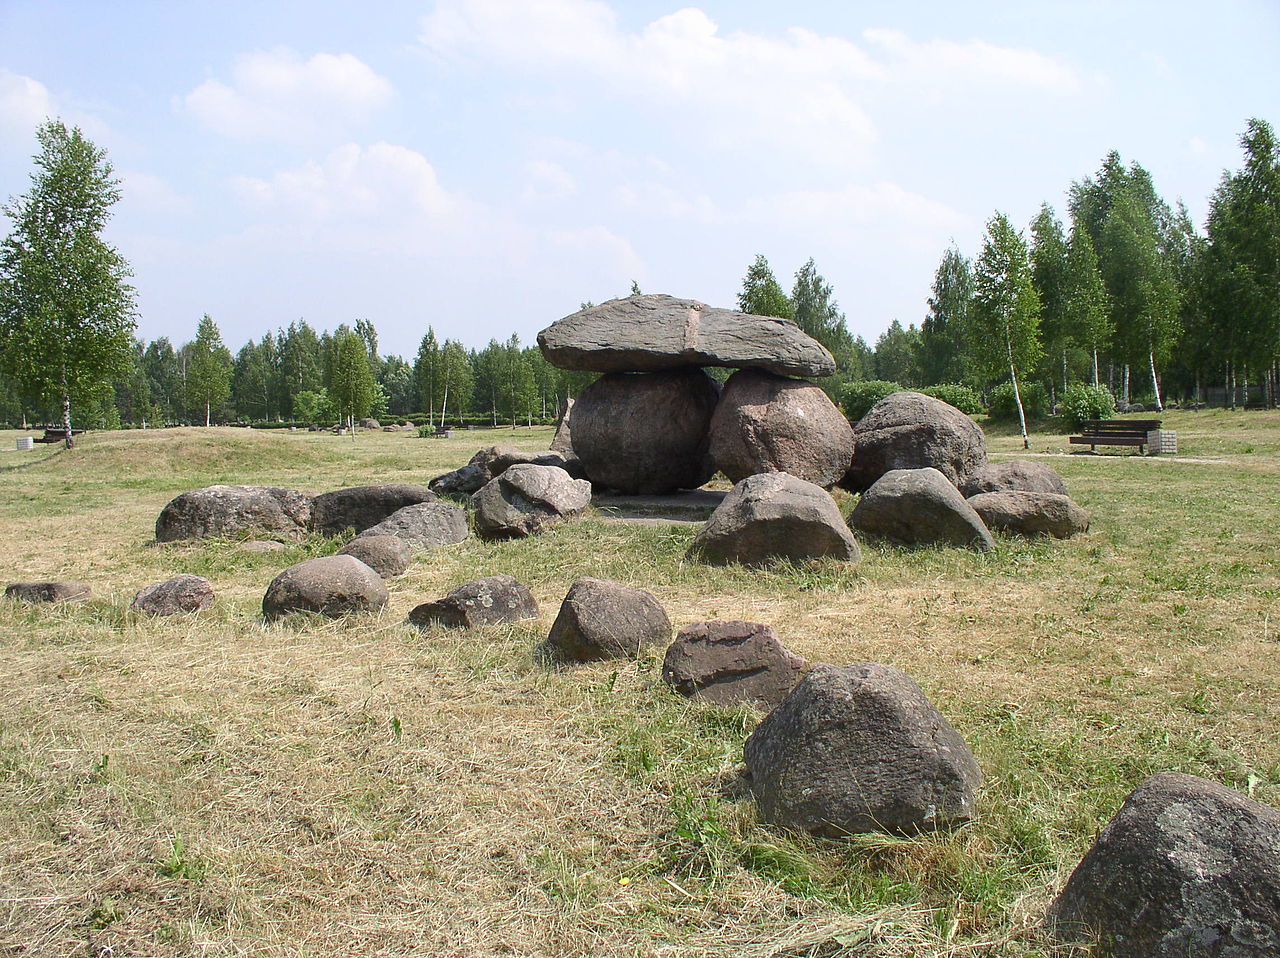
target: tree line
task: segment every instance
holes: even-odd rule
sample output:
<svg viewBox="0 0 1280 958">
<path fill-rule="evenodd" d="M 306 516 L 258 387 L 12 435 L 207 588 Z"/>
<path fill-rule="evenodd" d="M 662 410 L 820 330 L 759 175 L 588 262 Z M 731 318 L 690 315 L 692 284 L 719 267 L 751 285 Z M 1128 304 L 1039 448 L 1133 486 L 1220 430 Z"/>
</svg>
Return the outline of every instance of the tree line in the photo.
<svg viewBox="0 0 1280 958">
<path fill-rule="evenodd" d="M 476 350 L 449 338 L 441 342 L 430 327 L 412 359 L 378 353 L 376 327 L 367 318 L 319 332 L 303 319 L 246 343 L 233 354 L 225 344 L 215 321 L 207 314 L 198 321 L 194 338 L 176 347 L 166 336 L 147 342 L 134 337 L 124 359 L 109 380 L 90 389 L 73 391 L 80 424 L 93 428 L 235 423 L 350 424 L 365 417 L 435 423 L 486 422 L 493 425 L 544 422 L 555 417 L 566 399 L 577 394 L 595 375 L 563 371 L 549 365 L 536 347 L 523 347 L 517 335 Z M 0 420 L 15 423 L 57 421 L 55 401 L 24 394 L 13 376 L 0 376 Z"/>
<path fill-rule="evenodd" d="M 1117 152 L 1108 153 L 1096 174 L 1070 184 L 1066 224 L 1044 203 L 1024 234 L 999 212 L 990 219 L 977 257 L 971 260 L 953 245 L 945 251 L 935 273 L 928 313 L 920 327 L 891 326 L 881 343 L 896 342 L 894 380 L 911 386 L 964 382 L 984 389 L 1001 380 L 1043 390 L 1053 402 L 1077 382 L 1108 389 L 1121 403 L 1142 402 L 1160 410 L 1168 400 L 1276 406 L 1280 378 L 1280 148 L 1271 125 L 1253 118 L 1242 136 L 1243 168 L 1226 172 L 1210 200 L 1205 232 L 1198 232 L 1181 202 L 1172 208 L 1157 192 L 1150 175 L 1137 161 L 1125 165 Z"/>
<path fill-rule="evenodd" d="M 1125 403 L 1135 397 L 1160 409 L 1167 398 L 1276 404 L 1280 356 L 1280 148 L 1270 124 L 1254 118 L 1241 138 L 1244 166 L 1225 173 L 1211 200 L 1206 230 L 1198 232 L 1182 204 L 1170 208 L 1143 167 L 1110 152 L 1096 174 L 1070 184 L 1066 224 L 1046 203 L 1023 233 L 998 211 L 990 220 L 975 259 L 951 245 L 940 259 L 921 326 L 893 321 L 872 346 L 850 332 L 831 285 L 808 259 L 785 292 L 762 254 L 749 266 L 737 301 L 744 312 L 789 319 L 828 347 L 838 370 L 820 384 L 839 400 L 853 385 L 882 380 L 916 388 L 1008 389 L 1025 426 L 1024 398 L 1038 392 L 1054 400 L 1080 384 L 1109 389 Z M 349 424 L 365 416 L 446 422 L 530 423 L 549 419 L 595 375 L 556 369 L 515 335 L 477 349 L 427 330 L 414 357 L 380 354 L 374 322 L 364 318 L 321 332 L 300 319 L 230 351 L 209 315 L 197 321 L 193 339 L 176 346 L 167 338 L 138 340 L 128 264 L 100 236 L 120 189 L 104 152 L 57 120 L 40 127 L 32 189 L 3 208 L 15 226 L 0 248 L 0 421 L 70 421 L 73 403 L 82 427 L 224 422 Z"/>
</svg>

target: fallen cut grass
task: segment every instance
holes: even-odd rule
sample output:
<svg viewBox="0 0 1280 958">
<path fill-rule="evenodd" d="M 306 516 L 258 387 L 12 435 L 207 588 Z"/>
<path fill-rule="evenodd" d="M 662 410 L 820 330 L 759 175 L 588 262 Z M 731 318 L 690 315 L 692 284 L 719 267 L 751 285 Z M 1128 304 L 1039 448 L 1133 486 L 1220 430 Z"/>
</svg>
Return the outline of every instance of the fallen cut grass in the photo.
<svg viewBox="0 0 1280 958">
<path fill-rule="evenodd" d="M 1199 773 L 1280 805 L 1280 547 L 1275 536 L 1280 470 L 1280 415 L 1254 412 L 1179 422 L 1180 462 L 1111 455 L 1048 458 L 1094 518 L 1090 534 L 1068 542 L 1001 540 L 994 554 L 865 546 L 862 565 L 823 563 L 756 571 L 702 567 L 683 560 L 693 529 L 618 524 L 593 516 L 532 540 L 488 544 L 473 540 L 422 556 L 396 581 L 385 613 L 333 622 L 300 617 L 265 626 L 257 613 L 264 587 L 281 567 L 339 544 L 315 537 L 278 554 L 247 554 L 233 542 L 148 546 L 158 510 L 179 491 L 216 482 L 254 482 L 320 490 L 381 480 L 426 481 L 496 440 L 544 448 L 550 430 L 487 431 L 440 440 L 377 432 L 350 437 L 194 429 L 88 435 L 73 452 L 0 477 L 0 523 L 11 580 L 78 577 L 94 586 L 93 601 L 53 608 L 0 604 L 0 951 L 36 955 L 471 955 L 1050 956 L 1038 926 L 1046 902 L 1130 788 L 1155 770 Z M 972 745 L 986 774 L 978 821 L 948 835 L 821 842 L 761 826 L 741 780 L 741 744 L 759 718 L 749 710 L 689 706 L 657 681 L 659 650 L 638 661 L 549 671 L 532 656 L 576 576 L 603 575 L 652 589 L 678 626 L 709 617 L 770 622 L 792 649 L 816 662 L 884 661 L 909 671 Z M 407 610 L 472 577 L 506 571 L 530 585 L 543 609 L 538 621 L 469 633 L 408 628 Z M 181 571 L 210 576 L 220 596 L 212 610 L 179 619 L 144 619 L 127 608 L 137 588 Z M 1036 452 L 1066 451 L 1063 436 L 1040 435 Z M 1019 441 L 996 434 L 992 450 L 1008 456 Z"/>
</svg>

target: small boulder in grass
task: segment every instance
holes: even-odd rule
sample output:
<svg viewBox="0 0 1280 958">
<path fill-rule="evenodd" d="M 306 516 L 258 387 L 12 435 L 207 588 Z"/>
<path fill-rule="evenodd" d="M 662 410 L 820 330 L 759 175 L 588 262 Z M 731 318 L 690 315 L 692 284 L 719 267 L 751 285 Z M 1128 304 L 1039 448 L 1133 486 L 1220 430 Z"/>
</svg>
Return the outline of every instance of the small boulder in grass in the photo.
<svg viewBox="0 0 1280 958">
<path fill-rule="evenodd" d="M 926 468 L 900 469 L 888 471 L 863 493 L 848 518 L 848 526 L 864 534 L 879 537 L 907 546 L 931 545 L 965 547 L 987 552 L 994 549 L 994 540 L 981 518 L 946 477 L 938 469 Z"/>
<path fill-rule="evenodd" d="M 499 574 L 464 583 L 441 599 L 419 605 L 408 614 L 410 623 L 421 628 L 433 625 L 467 629 L 498 624 L 504 624 L 537 617 L 539 612 L 536 600 L 528 588 L 513 577 L 505 574 Z"/>
<path fill-rule="evenodd" d="M 262 604 L 263 615 L 268 619 L 295 612 L 313 613 L 333 618 L 352 613 L 378 611 L 388 603 L 389 595 L 383 579 L 371 568 L 352 555 L 337 555 L 306 560 L 282 571 L 268 586 Z"/>
<path fill-rule="evenodd" d="M 1087 512 L 1067 496 L 1050 493 L 1016 491 L 984 492 L 966 500 L 990 530 L 1031 537 L 1046 536 L 1063 539 L 1088 531 L 1090 520 Z"/>
<path fill-rule="evenodd" d="M 517 538 L 536 534 L 582 514 L 591 503 L 591 482 L 573 478 L 561 467 L 521 463 L 512 465 L 485 485 L 473 498 L 477 534 L 485 540 Z"/>
<path fill-rule="evenodd" d="M 311 502 L 311 526 L 324 535 L 337 535 L 350 528 L 356 535 L 386 519 L 404 507 L 438 500 L 437 495 L 425 486 L 411 483 L 379 483 L 341 489 L 317 495 Z"/>
<path fill-rule="evenodd" d="M 253 554 L 264 554 L 277 552 L 288 551 L 291 546 L 277 540 L 249 540 L 237 543 L 237 548 L 243 552 Z"/>
<path fill-rule="evenodd" d="M 1030 460 L 1008 460 L 999 462 L 988 462 L 959 483 L 960 492 L 967 498 L 986 492 L 1015 491 L 1049 493 L 1068 495 L 1064 481 L 1057 472 L 1045 464 Z"/>
<path fill-rule="evenodd" d="M 382 521 L 360 533 L 360 537 L 389 535 L 401 538 L 416 550 L 427 550 L 464 541 L 469 535 L 466 513 L 459 507 L 448 503 L 436 501 L 410 505 L 398 510 Z"/>
<path fill-rule="evenodd" d="M 693 624 L 681 629 L 665 656 L 662 671 L 664 681 L 683 696 L 718 704 L 748 702 L 770 709 L 779 704 L 801 679 L 808 668 L 808 662 L 787 650 L 771 626 L 749 622 L 712 620 Z"/>
<path fill-rule="evenodd" d="M 483 465 L 473 463 L 469 463 L 459 468 L 431 479 L 428 484 L 430 490 L 440 495 L 458 496 L 475 494 L 491 478 Z"/>
<path fill-rule="evenodd" d="M 564 600 L 541 651 L 544 658 L 565 663 L 586 662 L 637 657 L 646 647 L 670 642 L 672 629 L 668 616 L 658 600 L 648 591 L 612 581 L 583 577 L 574 582 Z"/>
<path fill-rule="evenodd" d="M 6 597 L 32 604 L 57 603 L 86 600 L 92 593 L 89 584 L 78 581 L 42 581 L 13 583 L 7 586 L 5 592 Z"/>
<path fill-rule="evenodd" d="M 908 675 L 882 663 L 845 666 L 816 665 L 774 711 L 770 712 L 747 740 L 743 752 L 762 819 L 773 824 L 831 838 L 866 832 L 911 834 L 963 824 L 973 817 L 981 773 L 969 748 Z"/>
<path fill-rule="evenodd" d="M 855 562 L 861 559 L 860 548 L 831 496 L 819 486 L 784 472 L 751 475 L 737 483 L 716 509 L 690 545 L 687 555 L 689 559 L 708 564 L 762 565 L 781 560 L 797 562 L 826 557 Z"/>
<path fill-rule="evenodd" d="M 144 588 L 137 593 L 131 604 L 131 610 L 156 615 L 172 615 L 198 611 L 209 607 L 214 602 L 215 594 L 211 583 L 207 578 L 188 574 L 180 574 L 162 582 L 155 583 Z"/>
<path fill-rule="evenodd" d="M 1084 857 L 1050 908 L 1047 922 L 1055 938 L 1066 943 L 1104 942 L 1107 953 L 1134 958 L 1272 958 L 1280 954 L 1280 811 L 1207 779 L 1178 773 L 1161 773 L 1139 783 Z"/>
<path fill-rule="evenodd" d="M 353 539 L 336 554 L 353 556 L 363 562 L 385 579 L 391 578 L 401 575 L 412 561 L 414 556 L 413 549 L 409 542 L 399 537 L 391 535 L 365 535 Z"/>
</svg>

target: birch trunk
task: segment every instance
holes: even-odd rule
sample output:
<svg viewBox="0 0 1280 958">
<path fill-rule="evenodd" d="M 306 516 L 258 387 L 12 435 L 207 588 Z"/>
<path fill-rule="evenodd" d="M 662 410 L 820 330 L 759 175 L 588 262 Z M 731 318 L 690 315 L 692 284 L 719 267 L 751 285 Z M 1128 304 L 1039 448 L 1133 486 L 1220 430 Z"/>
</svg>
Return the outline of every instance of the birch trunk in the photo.
<svg viewBox="0 0 1280 958">
<path fill-rule="evenodd" d="M 1157 411 L 1163 411 L 1164 407 L 1162 402 L 1160 385 L 1157 376 L 1153 351 L 1149 351 L 1150 372 L 1153 388 L 1155 404 Z"/>
<path fill-rule="evenodd" d="M 63 409 L 64 444 L 66 449 L 72 448 L 74 444 L 72 432 L 70 406 L 69 390 L 67 386 L 65 364 L 61 368 L 61 378 Z"/>
<path fill-rule="evenodd" d="M 1009 360 L 1009 367 L 1012 381 L 1022 434 L 1025 449 L 1029 450 L 1029 438 L 1024 410 L 1020 395 L 1020 391 L 1010 343 L 1008 352 Z"/>
</svg>

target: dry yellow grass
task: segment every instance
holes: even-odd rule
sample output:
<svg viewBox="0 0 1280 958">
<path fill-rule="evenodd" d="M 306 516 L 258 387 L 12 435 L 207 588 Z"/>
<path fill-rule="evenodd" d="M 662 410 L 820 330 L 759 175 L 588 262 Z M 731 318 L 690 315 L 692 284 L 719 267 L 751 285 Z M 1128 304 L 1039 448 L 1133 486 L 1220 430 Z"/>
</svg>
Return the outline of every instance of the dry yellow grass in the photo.
<svg viewBox="0 0 1280 958">
<path fill-rule="evenodd" d="M 1236 445 L 1210 449 L 1213 430 L 1183 446 L 1193 462 L 1075 457 L 1052 459 L 1095 521 L 1089 535 L 1066 543 L 1003 542 L 994 556 L 867 547 L 864 563 L 754 572 L 700 568 L 681 561 L 692 531 L 585 520 L 531 541 L 457 546 L 422 556 L 392 586 L 392 604 L 381 616 L 262 625 L 257 605 L 279 568 L 337 545 L 313 540 L 276 555 L 248 555 L 233 543 L 150 547 L 154 516 L 175 493 L 215 482 L 255 482 L 321 490 L 370 481 L 425 481 L 495 440 L 544 447 L 548 430 L 480 432 L 443 441 L 372 432 L 356 439 L 212 429 L 89 435 L 75 451 L 0 477 L 0 529 L 8 580 L 77 577 L 93 584 L 92 602 L 48 609 L 0 603 L 0 952 L 27 955 L 1047 955 L 1037 924 L 1044 903 L 1128 789 L 1147 773 L 1168 767 L 1212 776 L 1280 805 L 1280 548 L 1274 532 L 1280 505 L 1280 415 L 1254 413 L 1217 419 Z M 656 660 L 555 671 L 536 666 L 532 657 L 573 577 L 600 574 L 653 589 L 677 626 L 708 617 L 769 621 L 794 650 L 816 661 L 887 661 L 911 672 L 974 746 L 987 775 L 979 822 L 955 835 L 882 843 L 810 843 L 759 826 L 735 776 L 752 714 L 684 706 L 656 684 Z M 503 570 L 529 583 L 543 608 L 539 621 L 477 633 L 419 632 L 404 625 L 409 608 L 470 578 Z M 137 588 L 180 571 L 210 576 L 220 597 L 213 610 L 183 619 L 145 620 L 127 610 Z M 996 435 L 992 449 L 1012 454 L 1013 439 Z"/>
</svg>

